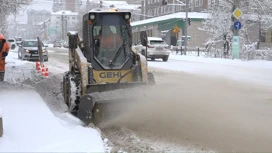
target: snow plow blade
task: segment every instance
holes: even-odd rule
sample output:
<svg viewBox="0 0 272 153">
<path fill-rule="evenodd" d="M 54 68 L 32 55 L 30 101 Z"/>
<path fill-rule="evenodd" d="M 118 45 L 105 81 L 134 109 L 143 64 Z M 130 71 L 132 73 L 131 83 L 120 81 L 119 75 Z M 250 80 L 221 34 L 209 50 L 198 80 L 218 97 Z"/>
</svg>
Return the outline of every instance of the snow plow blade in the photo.
<svg viewBox="0 0 272 153">
<path fill-rule="evenodd" d="M 90 93 L 81 97 L 79 108 L 77 114 L 78 118 L 80 119 L 87 125 L 91 123 L 98 124 L 111 118 L 117 115 L 124 110 L 123 109 L 123 108 L 127 108 L 131 106 L 131 103 L 135 103 L 139 97 L 141 97 L 145 96 L 145 92 L 144 92 L 147 86 L 146 84 L 138 83 L 127 83 L 123 84 L 123 83 L 118 85 L 114 84 L 108 84 L 88 86 L 89 91 L 93 91 L 93 93 Z"/>
</svg>

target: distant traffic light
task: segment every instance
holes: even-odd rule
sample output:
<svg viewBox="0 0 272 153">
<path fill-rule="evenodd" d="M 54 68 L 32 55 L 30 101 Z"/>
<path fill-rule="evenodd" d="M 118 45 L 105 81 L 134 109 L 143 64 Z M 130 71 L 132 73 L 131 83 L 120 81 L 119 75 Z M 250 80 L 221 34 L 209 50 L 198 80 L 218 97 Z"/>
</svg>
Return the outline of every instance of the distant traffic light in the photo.
<svg viewBox="0 0 272 153">
<path fill-rule="evenodd" d="M 162 0 L 162 5 L 167 5 L 168 4 L 168 0 Z"/>
<path fill-rule="evenodd" d="M 188 18 L 188 25 L 191 25 L 191 18 Z M 183 20 L 186 24 L 186 18 L 185 18 Z"/>
</svg>

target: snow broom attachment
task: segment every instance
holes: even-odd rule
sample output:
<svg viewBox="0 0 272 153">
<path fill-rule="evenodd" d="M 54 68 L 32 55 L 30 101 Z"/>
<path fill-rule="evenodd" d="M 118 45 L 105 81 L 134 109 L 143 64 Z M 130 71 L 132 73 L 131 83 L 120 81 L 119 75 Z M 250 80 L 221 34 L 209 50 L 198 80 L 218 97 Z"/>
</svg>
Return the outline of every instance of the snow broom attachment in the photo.
<svg viewBox="0 0 272 153">
<path fill-rule="evenodd" d="M 98 124 L 105 121 L 109 120 L 114 117 L 120 114 L 123 110 L 133 106 L 131 103 L 137 102 L 138 98 L 145 96 L 147 85 L 146 83 L 122 83 L 120 84 L 109 84 L 91 85 L 87 87 L 87 91 L 93 91 L 93 92 L 83 96 L 81 98 L 77 115 L 87 126 L 90 123 Z"/>
</svg>

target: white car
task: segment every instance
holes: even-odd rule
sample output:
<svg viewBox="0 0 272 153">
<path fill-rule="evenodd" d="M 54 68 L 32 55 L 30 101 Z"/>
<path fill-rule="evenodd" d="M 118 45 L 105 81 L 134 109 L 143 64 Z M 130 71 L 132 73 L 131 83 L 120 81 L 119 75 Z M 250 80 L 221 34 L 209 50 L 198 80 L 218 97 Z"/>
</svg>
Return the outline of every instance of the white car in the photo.
<svg viewBox="0 0 272 153">
<path fill-rule="evenodd" d="M 147 58 L 151 58 L 152 62 L 153 61 L 156 59 L 161 58 L 164 62 L 168 61 L 169 56 L 171 51 L 170 52 L 169 46 L 166 42 L 161 39 L 163 38 L 155 37 L 148 37 L 148 40 L 147 47 L 146 47 L 141 44 L 141 41 L 140 41 L 136 44 L 135 44 L 134 48 L 136 49 L 138 53 L 145 54 L 146 48 L 147 48 Z"/>
<path fill-rule="evenodd" d="M 14 37 L 15 40 L 17 45 L 20 45 L 22 43 L 23 39 L 20 37 Z"/>
<path fill-rule="evenodd" d="M 14 50 L 16 47 L 17 46 L 16 41 L 14 38 L 9 38 L 11 39 L 7 39 L 7 41 L 11 50 Z"/>
</svg>

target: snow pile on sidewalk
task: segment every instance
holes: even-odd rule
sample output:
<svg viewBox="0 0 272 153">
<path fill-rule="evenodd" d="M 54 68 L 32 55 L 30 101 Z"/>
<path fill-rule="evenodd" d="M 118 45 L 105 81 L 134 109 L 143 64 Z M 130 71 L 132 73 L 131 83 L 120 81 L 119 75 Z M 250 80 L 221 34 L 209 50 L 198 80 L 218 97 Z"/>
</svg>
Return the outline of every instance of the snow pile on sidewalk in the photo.
<svg viewBox="0 0 272 153">
<path fill-rule="evenodd" d="M 153 67 L 171 70 L 177 71 L 181 71 L 189 73 L 200 74 L 215 77 L 219 77 L 245 82 L 253 82 L 258 84 L 267 85 L 272 85 L 272 62 L 268 61 L 257 60 L 251 61 L 234 60 L 230 59 L 212 58 L 199 57 L 170 54 L 168 62 L 162 62 L 161 60 L 151 61 L 148 64 L 148 66 Z"/>
<path fill-rule="evenodd" d="M 0 138 L 0 151 L 5 152 L 104 152 L 103 142 L 99 133 L 95 129 L 82 127 L 81 123 L 74 117 L 67 113 L 63 114 L 63 119 L 56 118 L 45 104 L 39 94 L 31 90 L 15 90 L 2 91 L 0 93 L 0 105 L 3 110 L 3 114 L 4 134 L 2 138 Z"/>
</svg>

